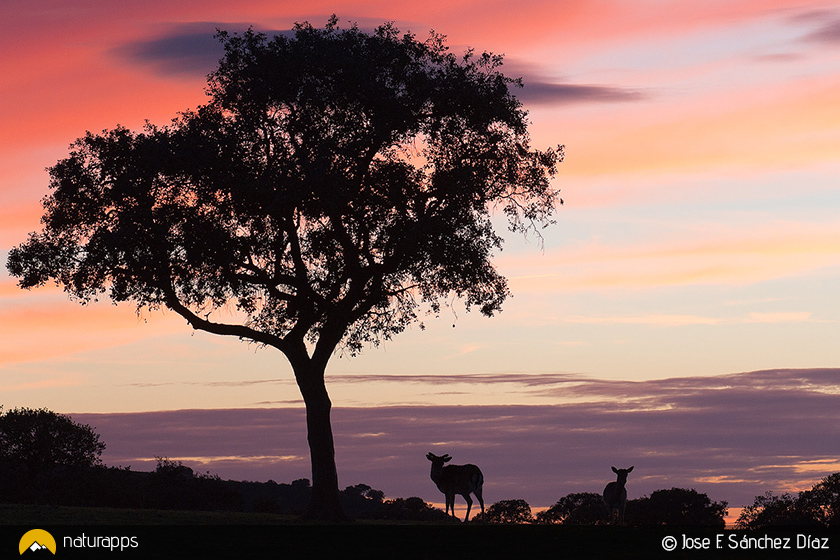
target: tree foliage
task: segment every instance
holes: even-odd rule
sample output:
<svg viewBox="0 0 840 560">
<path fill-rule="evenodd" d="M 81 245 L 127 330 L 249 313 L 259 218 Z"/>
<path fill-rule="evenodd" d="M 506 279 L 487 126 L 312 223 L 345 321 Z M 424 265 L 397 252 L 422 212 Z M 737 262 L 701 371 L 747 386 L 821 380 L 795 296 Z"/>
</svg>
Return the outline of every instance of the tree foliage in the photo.
<svg viewBox="0 0 840 560">
<path fill-rule="evenodd" d="M 602 496 L 597 493 L 586 492 L 582 493 L 573 493 L 561 498 L 549 509 L 539 512 L 536 517 L 537 523 L 552 524 L 579 525 L 592 525 L 606 523 L 606 508 Z"/>
<path fill-rule="evenodd" d="M 634 525 L 648 526 L 653 525 L 683 525 L 724 527 L 727 510 L 727 501 L 717 502 L 710 500 L 707 494 L 698 492 L 694 489 L 672 488 L 653 491 L 650 496 L 627 501 L 627 521 Z"/>
<path fill-rule="evenodd" d="M 651 495 L 627 501 L 626 510 L 627 524 L 639 526 L 674 525 L 724 526 L 728 503 L 711 501 L 705 493 L 700 493 L 693 489 L 672 488 L 653 491 Z M 550 508 L 537 514 L 536 519 L 537 523 L 575 525 L 596 525 L 609 523 L 608 512 L 602 496 L 596 493 L 586 492 L 584 493 L 573 493 L 563 497 Z"/>
<path fill-rule="evenodd" d="M 392 521 L 434 522 L 439 523 L 451 523 L 455 522 L 452 516 L 446 513 L 442 510 L 434 507 L 418 497 L 411 497 L 407 498 L 399 498 L 384 500 L 378 509 L 361 517 Z"/>
<path fill-rule="evenodd" d="M 352 351 L 397 333 L 416 318 L 417 305 L 426 301 L 434 311 L 453 294 L 490 316 L 499 309 L 509 289 L 488 259 L 503 243 L 492 227 L 490 210 L 497 206 L 508 216 L 511 229 L 522 231 L 547 223 L 557 195 L 548 182 L 560 157 L 558 150 L 529 151 L 525 111 L 507 89 L 514 83 L 497 71 L 502 58 L 490 55 L 454 57 L 437 34 L 422 42 L 385 24 L 370 36 L 355 28 L 340 31 L 333 20 L 324 30 L 298 25 L 294 38 L 247 32 L 238 37 L 220 33 L 227 54 L 209 80 L 210 104 L 183 113 L 168 127 L 149 125 L 139 134 L 122 127 L 77 139 L 69 157 L 50 168 L 52 195 L 45 199 L 44 231 L 11 252 L 8 266 L 24 288 L 40 285 L 53 278 L 84 302 L 106 292 L 112 300 L 173 309 L 186 316 L 195 327 L 240 336 L 282 348 L 306 339 L 328 354 L 340 341 Z M 225 328 L 206 319 L 208 313 L 231 303 L 247 317 L 240 326 Z"/>
<path fill-rule="evenodd" d="M 0 459 L 8 462 L 21 464 L 33 476 L 58 466 L 69 467 L 88 467 L 101 465 L 100 455 L 105 450 L 105 443 L 100 441 L 100 436 L 88 425 L 76 423 L 68 416 L 56 413 L 46 409 L 15 408 L 4 413 L 0 406 Z"/>
<path fill-rule="evenodd" d="M 489 259 L 503 246 L 493 226 L 494 211 L 505 215 L 512 232 L 536 231 L 550 223 L 558 193 L 550 184 L 563 149 L 531 150 L 526 112 L 510 90 L 518 84 L 498 71 L 503 59 L 491 54 L 454 56 L 437 33 L 422 41 L 386 23 L 370 35 L 355 27 L 340 29 L 334 16 L 322 30 L 298 23 L 292 36 L 268 37 L 250 30 L 240 35 L 219 34 L 226 54 L 208 80 L 209 103 L 182 113 L 168 126 L 147 125 L 140 133 L 119 127 L 77 139 L 67 157 L 49 168 L 51 194 L 44 199 L 43 230 L 11 250 L 6 267 L 25 289 L 54 281 L 84 304 L 105 294 L 115 302 L 131 301 L 139 308 L 168 308 L 183 316 L 193 328 L 242 338 L 279 349 L 290 361 L 305 403 L 313 470 L 313 501 L 338 511 L 338 491 L 324 371 L 337 347 L 352 354 L 401 332 L 424 311 L 434 314 L 455 297 L 489 317 L 499 311 L 510 290 Z"/>
<path fill-rule="evenodd" d="M 800 492 L 795 496 L 788 493 L 776 495 L 771 492 L 756 497 L 753 504 L 743 509 L 736 523 L 736 527 L 743 529 L 755 529 L 768 526 L 814 525 L 829 527 L 840 527 L 840 471 L 824 478 L 810 489 Z"/>
<path fill-rule="evenodd" d="M 529 523 L 533 521 L 530 505 L 525 500 L 519 499 L 503 500 L 493 504 L 485 511 L 485 521 L 489 523 L 506 524 L 516 524 Z"/>
</svg>

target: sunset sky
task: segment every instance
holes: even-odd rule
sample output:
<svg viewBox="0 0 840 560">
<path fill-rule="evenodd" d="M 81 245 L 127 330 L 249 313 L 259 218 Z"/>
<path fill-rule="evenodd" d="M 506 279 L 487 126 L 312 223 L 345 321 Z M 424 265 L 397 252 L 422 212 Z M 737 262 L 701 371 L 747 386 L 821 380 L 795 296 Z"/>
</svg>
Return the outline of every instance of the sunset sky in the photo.
<svg viewBox="0 0 840 560">
<path fill-rule="evenodd" d="M 85 131 L 168 123 L 178 112 L 204 103 L 205 78 L 221 55 L 214 29 L 284 31 L 300 20 L 321 27 L 332 13 L 369 31 L 386 20 L 423 38 L 431 29 L 447 36 L 450 49 L 503 52 L 505 74 L 525 80 L 518 95 L 530 112 L 532 145 L 542 149 L 564 143 L 567 155 L 554 182 L 566 202 L 541 240 L 510 237 L 495 261 L 515 294 L 495 319 L 465 313 L 459 305 L 356 358 L 336 355 L 328 368 L 341 487 L 362 482 L 396 496 L 441 500 L 428 475 L 427 451 L 450 453 L 457 463 L 475 462 L 485 471 L 487 501 L 517 498 L 545 507 L 569 492 L 600 491 L 613 476 L 608 467 L 636 466 L 627 485 L 631 498 L 672 486 L 691 487 L 734 505 L 746 505 L 758 493 L 801 489 L 840 469 L 840 368 L 840 331 L 840 9 L 834 1 L 756 0 L 520 0 L 516 2 L 442 2 L 200 1 L 11 0 L 0 3 L 0 258 L 38 228 L 51 167 Z M 228 477 L 284 482 L 310 476 L 299 394 L 282 354 L 193 330 L 173 312 L 150 313 L 102 302 L 82 307 L 53 286 L 23 292 L 3 267 L 0 271 L 0 405 L 50 408 L 90 423 L 104 436 L 106 463 L 151 469 L 158 454 Z"/>
</svg>

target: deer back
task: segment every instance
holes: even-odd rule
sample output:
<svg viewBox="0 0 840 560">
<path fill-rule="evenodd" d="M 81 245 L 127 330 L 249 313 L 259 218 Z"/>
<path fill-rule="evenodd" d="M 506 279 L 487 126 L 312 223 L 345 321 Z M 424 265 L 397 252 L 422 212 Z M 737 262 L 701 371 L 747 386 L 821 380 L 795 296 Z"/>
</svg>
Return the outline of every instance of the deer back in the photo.
<svg viewBox="0 0 840 560">
<path fill-rule="evenodd" d="M 616 504 L 626 500 L 627 493 L 624 485 L 617 482 L 611 482 L 606 485 L 603 494 L 603 498 L 606 504 Z"/>
<path fill-rule="evenodd" d="M 465 494 L 475 492 L 476 489 L 480 489 L 483 484 L 483 475 L 478 467 L 472 464 L 464 465 L 452 465 L 444 466 L 437 477 L 432 477 L 434 481 L 440 490 L 445 493 L 450 492 L 458 494 Z"/>
</svg>

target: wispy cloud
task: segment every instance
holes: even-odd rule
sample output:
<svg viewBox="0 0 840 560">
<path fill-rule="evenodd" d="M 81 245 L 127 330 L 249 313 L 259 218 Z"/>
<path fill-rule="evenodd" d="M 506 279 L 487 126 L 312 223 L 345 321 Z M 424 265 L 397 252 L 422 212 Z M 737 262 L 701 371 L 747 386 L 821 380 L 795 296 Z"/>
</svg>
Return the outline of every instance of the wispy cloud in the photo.
<svg viewBox="0 0 840 560">
<path fill-rule="evenodd" d="M 216 28 L 224 26 L 211 24 L 193 24 L 179 27 L 175 32 L 150 40 L 132 42 L 114 49 L 113 54 L 131 61 L 152 65 L 160 74 L 197 74 L 206 75 L 215 68 L 224 51 L 221 44 L 214 36 Z"/>
<path fill-rule="evenodd" d="M 651 95 L 637 90 L 613 86 L 558 83 L 526 79 L 522 88 L 513 90 L 514 94 L 526 104 L 553 105 L 562 105 L 584 103 L 602 103 L 635 102 L 648 100 Z"/>
<path fill-rule="evenodd" d="M 668 326 L 701 325 L 732 325 L 755 324 L 770 324 L 800 322 L 833 322 L 835 321 L 815 320 L 810 312 L 781 312 L 777 313 L 750 313 L 744 316 L 724 318 L 720 317 L 708 317 L 693 315 L 672 315 L 666 314 L 630 316 L 568 316 L 561 318 L 563 322 L 587 324 L 618 324 Z"/>
<path fill-rule="evenodd" d="M 515 291 L 553 291 L 574 288 L 585 289 L 635 287 L 656 287 L 665 285 L 732 284 L 749 284 L 776 278 L 807 274 L 834 266 L 840 256 L 840 236 L 834 224 L 779 221 L 755 227 L 700 224 L 697 229 L 677 230 L 664 240 L 648 240 L 637 243 L 605 243 L 598 240 L 587 240 L 549 252 L 539 259 L 528 259 L 525 255 L 503 254 L 498 258 L 500 268 L 510 279 Z"/>
<path fill-rule="evenodd" d="M 810 26 L 813 29 L 803 37 L 803 41 L 821 44 L 829 46 L 836 44 L 840 41 L 840 13 L 835 9 L 817 9 L 815 10 L 806 10 L 798 13 L 789 18 L 790 22 L 798 26 L 805 24 Z"/>
<path fill-rule="evenodd" d="M 835 21 L 828 22 L 820 28 L 808 35 L 806 38 L 808 40 L 826 44 L 835 45 L 840 43 L 840 18 L 833 20 Z"/>
</svg>

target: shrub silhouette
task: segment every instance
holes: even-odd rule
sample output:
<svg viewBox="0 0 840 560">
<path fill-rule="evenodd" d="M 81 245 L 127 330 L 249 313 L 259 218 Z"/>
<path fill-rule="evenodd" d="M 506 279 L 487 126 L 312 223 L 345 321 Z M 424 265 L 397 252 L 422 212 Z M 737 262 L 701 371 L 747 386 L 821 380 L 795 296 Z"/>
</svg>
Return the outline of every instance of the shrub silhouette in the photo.
<svg viewBox="0 0 840 560">
<path fill-rule="evenodd" d="M 506 524 L 514 524 L 529 523 L 533 521 L 531 509 L 529 505 L 525 500 L 519 499 L 503 500 L 493 504 L 487 509 L 485 522 L 489 523 Z"/>
<path fill-rule="evenodd" d="M 627 501 L 627 520 L 629 524 L 639 526 L 662 525 L 690 525 L 724 527 L 728 502 L 712 502 L 705 493 L 700 493 L 693 489 L 673 488 L 653 491 L 650 496 Z"/>
<path fill-rule="evenodd" d="M 434 507 L 418 497 L 398 498 L 383 501 L 379 507 L 375 510 L 359 516 L 359 518 L 393 521 L 431 522 L 440 523 L 457 523 L 457 520 L 440 509 Z"/>
<path fill-rule="evenodd" d="M 105 443 L 100 441 L 100 437 L 90 426 L 76 423 L 68 416 L 56 413 L 46 409 L 16 408 L 3 413 L 0 406 L 0 459 L 22 463 L 31 473 L 58 466 L 73 467 L 87 467 L 101 464 L 100 454 L 105 450 Z"/>
<path fill-rule="evenodd" d="M 602 495 L 595 493 L 587 492 L 585 493 L 573 493 L 561 498 L 547 510 L 540 512 L 536 515 L 536 522 L 544 524 L 591 525 L 606 523 L 606 510 Z"/>
<path fill-rule="evenodd" d="M 106 446 L 91 426 L 75 423 L 70 417 L 44 409 L 16 408 L 3 413 L 0 406 L 0 492 L 8 501 L 47 501 L 51 488 L 61 486 L 57 479 L 75 480 L 79 478 L 79 472 L 101 464 L 100 455 Z"/>
</svg>

